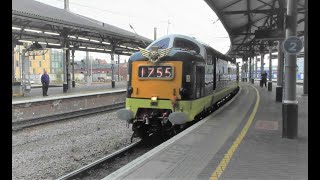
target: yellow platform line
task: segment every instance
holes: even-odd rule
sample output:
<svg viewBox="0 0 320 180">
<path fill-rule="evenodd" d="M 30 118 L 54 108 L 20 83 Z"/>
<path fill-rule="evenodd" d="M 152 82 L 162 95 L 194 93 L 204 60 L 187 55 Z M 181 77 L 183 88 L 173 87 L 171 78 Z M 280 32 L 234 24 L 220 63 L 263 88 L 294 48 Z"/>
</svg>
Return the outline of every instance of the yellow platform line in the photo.
<svg viewBox="0 0 320 180">
<path fill-rule="evenodd" d="M 13 92 L 12 97 L 20 97 L 24 95 L 22 94 L 18 94 L 14 93 Z"/>
<path fill-rule="evenodd" d="M 252 123 L 257 111 L 259 105 L 260 99 L 259 93 L 257 89 L 254 86 L 250 85 L 252 87 L 256 90 L 257 95 L 257 99 L 253 110 L 248 119 L 247 122 L 242 130 L 230 148 L 224 156 L 217 167 L 212 175 L 211 174 L 210 180 L 217 180 L 221 175 L 227 166 L 238 146 L 239 146 L 247 132 L 249 128 Z"/>
</svg>

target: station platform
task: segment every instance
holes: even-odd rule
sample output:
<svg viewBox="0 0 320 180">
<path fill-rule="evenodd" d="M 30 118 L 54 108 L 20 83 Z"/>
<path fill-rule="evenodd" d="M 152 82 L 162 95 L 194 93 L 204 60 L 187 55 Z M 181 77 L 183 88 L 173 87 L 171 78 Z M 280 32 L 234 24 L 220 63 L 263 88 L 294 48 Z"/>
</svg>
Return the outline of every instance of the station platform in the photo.
<svg viewBox="0 0 320 180">
<path fill-rule="evenodd" d="M 272 91 L 260 87 L 257 81 L 254 85 L 247 83 L 241 82 L 241 89 L 237 95 L 231 100 L 212 114 L 155 148 L 104 178 L 104 180 L 111 179 L 215 179 L 232 180 L 253 179 L 257 180 L 264 179 L 276 180 L 289 179 L 308 179 L 308 96 L 302 96 L 302 86 L 297 86 L 298 114 L 298 138 L 293 140 L 282 138 L 282 103 L 275 102 L 275 83 Z"/>
<path fill-rule="evenodd" d="M 33 85 L 31 92 L 26 96 L 22 96 L 12 97 L 12 104 L 16 104 L 30 102 L 37 102 L 51 100 L 62 99 L 72 97 L 79 97 L 97 94 L 110 93 L 114 92 L 115 91 L 125 91 L 127 82 L 125 81 L 115 82 L 115 88 L 111 88 L 111 82 L 107 83 L 103 83 L 81 84 L 77 84 L 76 87 L 70 89 L 66 92 L 63 92 L 63 90 L 62 86 L 54 85 L 50 86 L 48 90 L 48 95 L 50 96 L 43 97 L 42 94 L 42 89 L 40 85 Z"/>
<path fill-rule="evenodd" d="M 32 89 L 32 95 L 25 97 L 12 97 L 12 130 L 18 130 L 31 124 L 38 124 L 53 121 L 61 116 L 65 117 L 69 117 L 73 115 L 91 113 L 99 112 L 108 109 L 116 108 L 120 106 L 125 102 L 126 94 L 126 82 L 124 81 L 120 83 L 117 83 L 113 89 L 110 83 L 80 85 L 70 89 L 64 93 L 62 87 L 50 87 L 48 93 L 49 96 L 42 96 L 42 88 L 38 88 Z"/>
</svg>

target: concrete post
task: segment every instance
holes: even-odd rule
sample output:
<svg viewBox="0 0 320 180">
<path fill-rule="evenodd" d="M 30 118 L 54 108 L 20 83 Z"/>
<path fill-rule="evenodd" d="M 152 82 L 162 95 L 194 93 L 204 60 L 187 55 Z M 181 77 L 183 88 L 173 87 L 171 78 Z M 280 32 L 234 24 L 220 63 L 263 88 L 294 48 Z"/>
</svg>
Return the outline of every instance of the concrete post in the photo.
<svg viewBox="0 0 320 180">
<path fill-rule="evenodd" d="M 278 42 L 278 60 L 277 75 L 277 79 L 276 96 L 276 102 L 282 102 L 283 90 L 283 77 L 284 61 L 284 55 L 281 46 L 283 41 L 281 40 L 279 41 Z"/>
<path fill-rule="evenodd" d="M 73 48 L 71 52 L 72 52 L 72 87 L 75 88 L 75 80 L 74 65 L 74 55 L 75 51 Z"/>
<path fill-rule="evenodd" d="M 303 94 L 306 95 L 308 94 L 308 0 L 305 0 L 305 18 L 304 25 L 305 23 L 304 34 L 304 71 L 303 88 Z"/>
<path fill-rule="evenodd" d="M 282 112 L 283 121 L 282 136 L 284 138 L 292 139 L 296 139 L 298 134 L 298 102 L 296 99 L 296 67 L 297 69 L 296 60 L 296 55 L 292 55 L 286 54 L 285 67 L 285 85 L 284 98 Z M 288 21 L 286 29 L 286 38 L 292 36 L 296 36 L 297 18 L 297 0 L 287 0 L 287 19 Z"/>
<path fill-rule="evenodd" d="M 269 49 L 269 78 L 268 87 L 268 91 L 272 91 L 272 46 L 270 46 Z"/>
</svg>

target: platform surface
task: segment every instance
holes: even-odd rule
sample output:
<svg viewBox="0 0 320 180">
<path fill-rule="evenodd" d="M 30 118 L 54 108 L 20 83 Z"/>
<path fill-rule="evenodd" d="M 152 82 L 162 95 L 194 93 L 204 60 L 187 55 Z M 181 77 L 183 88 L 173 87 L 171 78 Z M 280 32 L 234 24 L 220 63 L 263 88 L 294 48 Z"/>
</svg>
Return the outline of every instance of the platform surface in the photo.
<svg viewBox="0 0 320 180">
<path fill-rule="evenodd" d="M 126 89 L 126 81 L 122 81 L 120 82 L 116 82 L 115 84 L 115 88 L 112 88 L 110 83 L 90 84 L 82 85 L 78 85 L 74 88 L 69 89 L 68 91 L 64 93 L 62 87 L 49 87 L 48 92 L 48 96 L 43 97 L 42 94 L 42 88 L 36 88 L 32 89 L 28 96 L 24 97 L 12 97 L 12 104 L 27 103 L 44 101 L 51 100 L 61 99 L 75 97 L 79 97 L 99 94 L 110 93 L 121 91 L 125 91 Z"/>
<path fill-rule="evenodd" d="M 253 87 L 248 83 L 241 83 L 241 90 L 236 97 L 227 104 L 208 117 L 169 140 L 108 176 L 103 180 L 110 179 L 216 179 L 216 177 L 227 180 L 250 179 L 308 179 L 308 103 L 308 96 L 301 96 L 302 92 L 302 86 L 297 86 L 297 98 L 299 102 L 299 127 L 299 138 L 294 140 L 281 138 L 282 122 L 282 103 L 275 102 L 275 84 L 272 92 L 258 86 L 258 81 Z"/>
</svg>

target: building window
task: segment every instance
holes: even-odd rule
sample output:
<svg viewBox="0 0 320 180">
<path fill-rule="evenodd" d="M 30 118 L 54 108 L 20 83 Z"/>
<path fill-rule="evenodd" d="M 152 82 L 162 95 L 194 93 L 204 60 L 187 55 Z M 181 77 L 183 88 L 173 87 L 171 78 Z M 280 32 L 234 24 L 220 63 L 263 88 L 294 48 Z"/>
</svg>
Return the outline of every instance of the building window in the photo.
<svg viewBox="0 0 320 180">
<path fill-rule="evenodd" d="M 41 61 L 39 61 L 39 67 L 42 67 Z"/>
<path fill-rule="evenodd" d="M 33 68 L 33 74 L 36 74 L 36 70 L 37 69 Z"/>
<path fill-rule="evenodd" d="M 19 61 L 16 61 L 16 67 L 19 67 Z"/>
</svg>

